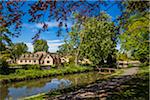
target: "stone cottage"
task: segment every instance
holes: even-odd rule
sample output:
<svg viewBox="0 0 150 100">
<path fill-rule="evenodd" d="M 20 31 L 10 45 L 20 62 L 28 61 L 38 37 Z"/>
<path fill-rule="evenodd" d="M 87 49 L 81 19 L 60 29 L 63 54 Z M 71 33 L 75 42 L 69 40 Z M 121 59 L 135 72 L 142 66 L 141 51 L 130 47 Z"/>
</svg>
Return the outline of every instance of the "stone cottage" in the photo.
<svg viewBox="0 0 150 100">
<path fill-rule="evenodd" d="M 25 54 L 21 55 L 19 59 L 17 60 L 17 64 L 25 65 L 26 64 L 32 64 L 47 65 L 57 65 L 61 63 L 60 59 L 58 55 L 45 52 L 35 52 L 37 53 Z"/>
</svg>

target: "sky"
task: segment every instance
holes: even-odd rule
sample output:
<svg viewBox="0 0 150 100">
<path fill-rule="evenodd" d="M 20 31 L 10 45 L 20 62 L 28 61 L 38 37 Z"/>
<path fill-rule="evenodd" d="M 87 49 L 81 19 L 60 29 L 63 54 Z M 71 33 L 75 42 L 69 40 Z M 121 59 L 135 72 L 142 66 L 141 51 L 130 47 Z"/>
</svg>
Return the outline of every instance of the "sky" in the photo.
<svg viewBox="0 0 150 100">
<path fill-rule="evenodd" d="M 28 50 L 28 51 L 33 52 L 33 47 L 32 42 L 33 42 L 32 38 L 38 30 L 38 29 L 42 28 L 42 25 L 38 23 L 30 23 L 26 20 L 30 18 L 30 16 L 29 15 L 25 15 L 23 19 L 23 26 L 20 36 L 17 38 L 13 37 L 12 40 L 14 43 L 23 42 L 27 45 L 29 49 Z M 56 52 L 58 50 L 58 46 L 62 45 L 64 42 L 63 43 L 64 37 L 62 36 L 58 37 L 56 33 L 57 32 L 59 28 L 58 27 L 58 22 L 54 20 L 50 21 L 52 22 L 48 22 L 46 21 L 47 25 L 48 23 L 48 28 L 49 30 L 40 34 L 40 38 L 38 39 L 43 39 L 47 41 L 49 48 L 48 52 Z M 117 19 L 115 18 L 121 14 L 121 13 L 117 5 L 112 6 L 108 11 L 107 9 L 107 13 L 111 16 L 112 20 Z M 110 5 L 109 5 L 106 7 L 102 7 L 102 11 L 108 8 L 113 2 L 110 1 Z M 70 21 L 68 22 L 67 23 L 69 28 L 71 28 L 72 24 L 72 22 Z M 30 7 L 26 6 L 22 9 L 28 10 L 29 8 Z M 66 31 L 63 31 L 63 35 L 65 36 L 67 34 Z M 117 49 L 121 48 L 119 47 L 121 46 L 117 45 Z M 66 29 L 63 26 L 64 30 Z"/>
</svg>

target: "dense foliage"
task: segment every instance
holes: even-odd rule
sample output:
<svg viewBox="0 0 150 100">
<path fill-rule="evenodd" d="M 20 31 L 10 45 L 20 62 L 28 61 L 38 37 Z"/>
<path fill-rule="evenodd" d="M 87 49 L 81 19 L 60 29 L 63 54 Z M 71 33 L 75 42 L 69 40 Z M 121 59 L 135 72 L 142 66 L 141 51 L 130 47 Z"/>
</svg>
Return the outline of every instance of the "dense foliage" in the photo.
<svg viewBox="0 0 150 100">
<path fill-rule="evenodd" d="M 22 54 L 27 52 L 28 48 L 26 44 L 24 43 L 15 43 L 17 44 L 12 44 L 11 49 L 12 47 L 11 55 L 12 53 L 12 58 L 15 59 L 20 58 L 18 57 L 22 55 Z"/>
<path fill-rule="evenodd" d="M 91 67 L 80 66 L 70 65 L 57 69 L 56 68 L 52 68 L 48 70 L 40 70 L 38 67 L 37 69 L 38 65 L 34 65 L 36 66 L 32 66 L 32 69 L 30 68 L 26 70 L 24 69 L 19 69 L 14 72 L 15 73 L 11 73 L 8 75 L 1 75 L 0 80 L 1 81 L 5 82 L 9 82 L 9 80 L 15 81 L 20 80 L 32 79 L 46 77 L 48 76 L 61 75 L 75 73 L 83 72 L 88 71 L 90 71 L 94 69 Z M 31 66 L 26 66 L 29 67 Z"/>
<path fill-rule="evenodd" d="M 110 58 L 111 60 L 114 53 L 116 45 L 116 40 L 117 29 L 113 22 L 110 20 L 108 15 L 104 13 L 100 13 L 102 14 L 97 18 L 90 18 L 83 24 L 84 28 L 83 29 L 84 37 L 83 46 L 82 48 L 86 57 L 90 59 L 95 65 L 100 65 L 104 64 L 104 61 L 110 62 L 109 61 Z M 108 58 L 109 56 L 109 60 Z"/>
<path fill-rule="evenodd" d="M 35 41 L 35 43 L 33 44 L 34 50 L 34 52 L 40 51 L 44 51 L 47 52 L 49 47 L 48 46 L 47 41 L 45 40 L 39 40 Z"/>
<path fill-rule="evenodd" d="M 92 61 L 94 65 L 100 65 L 104 64 L 104 60 L 108 62 L 106 63 L 111 63 L 112 65 L 112 58 L 115 58 L 114 53 L 115 55 L 116 40 L 117 28 L 106 13 L 102 12 L 99 17 L 93 18 L 86 18 L 85 22 L 83 23 L 82 24 L 82 28 L 78 28 L 78 23 L 77 23 L 72 27 L 72 31 L 69 34 L 69 38 L 66 44 L 62 45 L 60 51 L 63 52 L 67 52 L 75 56 L 75 63 L 77 64 L 79 59 L 87 58 L 91 61 Z M 61 51 L 62 50 L 64 51 Z"/>
<path fill-rule="evenodd" d="M 129 56 L 133 58 L 131 59 L 136 59 L 141 61 L 142 62 L 148 62 L 149 56 L 148 58 L 149 48 L 149 21 L 150 21 L 148 17 L 149 15 L 149 14 L 143 11 L 144 14 L 138 12 L 134 13 L 135 14 L 131 16 L 127 19 L 126 20 L 126 24 L 124 24 L 123 29 L 122 27 L 123 31 L 123 32 L 120 36 L 122 50 L 127 53 L 131 55 Z M 146 7 L 145 9 L 147 10 Z M 128 10 L 130 9 L 125 9 Z"/>
</svg>

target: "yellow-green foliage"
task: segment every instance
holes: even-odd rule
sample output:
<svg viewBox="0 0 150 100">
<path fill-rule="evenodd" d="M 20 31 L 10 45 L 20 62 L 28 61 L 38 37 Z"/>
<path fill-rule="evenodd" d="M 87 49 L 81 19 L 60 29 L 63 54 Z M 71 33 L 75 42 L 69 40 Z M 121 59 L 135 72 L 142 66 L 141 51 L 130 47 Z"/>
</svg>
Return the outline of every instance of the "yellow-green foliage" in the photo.
<svg viewBox="0 0 150 100">
<path fill-rule="evenodd" d="M 21 78 L 27 79 L 41 77 L 47 76 L 51 75 L 49 76 L 57 75 L 66 74 L 80 72 L 89 71 L 94 69 L 90 67 L 78 66 L 76 66 L 72 64 L 73 65 L 69 65 L 58 69 L 52 68 L 48 70 L 32 69 L 24 70 L 26 69 L 19 69 L 15 71 L 16 72 L 8 75 L 2 75 L 0 76 L 0 80 L 4 80 L 17 79 L 21 79 L 19 78 L 23 79 Z"/>
</svg>

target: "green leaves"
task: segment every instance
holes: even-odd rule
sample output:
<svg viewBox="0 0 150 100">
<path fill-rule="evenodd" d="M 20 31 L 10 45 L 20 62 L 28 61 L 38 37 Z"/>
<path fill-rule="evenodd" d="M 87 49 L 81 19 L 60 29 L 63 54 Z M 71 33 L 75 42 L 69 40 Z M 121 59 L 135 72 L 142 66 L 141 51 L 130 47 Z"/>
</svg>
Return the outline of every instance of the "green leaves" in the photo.
<svg viewBox="0 0 150 100">
<path fill-rule="evenodd" d="M 125 26 L 124 27 L 125 31 L 124 33 L 120 35 L 121 45 L 122 49 L 126 51 L 127 52 L 132 52 L 132 55 L 134 58 L 135 59 L 143 61 L 141 62 L 148 61 L 148 52 L 149 54 L 148 46 L 149 36 L 148 37 L 149 31 L 149 26 L 148 28 L 149 22 L 149 20 L 145 17 L 149 15 L 142 16 L 140 15 L 134 15 L 130 17 L 130 19 L 128 19 L 128 24 L 127 22 Z"/>
<path fill-rule="evenodd" d="M 47 41 L 43 40 L 39 40 L 35 41 L 35 43 L 33 44 L 34 48 L 34 52 L 40 51 L 44 51 L 47 52 L 49 47 L 48 46 Z"/>
<path fill-rule="evenodd" d="M 84 41 L 82 46 L 83 51 L 85 51 L 85 54 L 90 60 L 91 61 L 96 65 L 100 64 L 102 61 L 107 59 L 108 55 L 112 53 L 116 44 L 115 45 L 115 41 L 113 41 L 113 37 L 114 39 L 116 35 L 115 30 L 116 32 L 116 28 L 110 20 L 108 20 L 108 15 L 102 15 L 102 16 L 98 18 L 100 19 L 94 18 L 89 18 L 84 24 L 84 29 L 82 30 L 85 34 Z M 104 12 L 103 14 L 105 14 Z"/>
<path fill-rule="evenodd" d="M 10 52 L 13 58 L 16 59 L 24 53 L 26 53 L 28 49 L 27 45 L 24 43 L 17 43 L 11 46 L 12 51 Z"/>
</svg>

